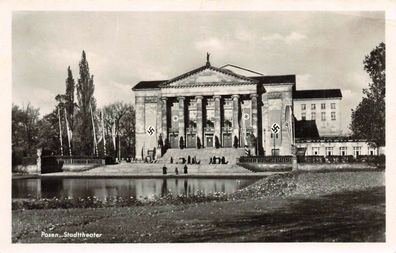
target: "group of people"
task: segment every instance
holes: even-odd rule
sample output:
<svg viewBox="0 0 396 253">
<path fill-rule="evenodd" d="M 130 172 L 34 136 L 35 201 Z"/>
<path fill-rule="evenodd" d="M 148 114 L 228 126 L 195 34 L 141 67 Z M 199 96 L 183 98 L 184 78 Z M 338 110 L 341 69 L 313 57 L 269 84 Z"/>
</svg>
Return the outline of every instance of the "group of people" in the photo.
<svg viewBox="0 0 396 253">
<path fill-rule="evenodd" d="M 222 158 L 214 156 L 212 157 L 210 157 L 209 165 L 210 164 L 228 164 L 228 161 L 226 161 L 224 156 L 220 157 Z"/>
<path fill-rule="evenodd" d="M 187 159 L 183 157 L 182 157 L 178 159 L 180 160 L 175 162 L 177 163 L 186 164 L 184 163 L 191 164 L 200 164 L 200 161 L 196 159 L 196 156 L 192 157 L 189 154 L 187 158 Z M 173 164 L 174 162 L 174 160 L 172 156 L 170 159 L 170 163 Z"/>
<path fill-rule="evenodd" d="M 184 174 L 188 174 L 188 168 L 186 164 L 185 164 L 183 168 Z M 167 174 L 167 170 L 168 170 L 166 166 L 164 165 L 162 169 L 163 170 L 163 174 L 165 175 Z M 178 167 L 175 167 L 175 174 L 178 175 L 179 173 Z"/>
</svg>

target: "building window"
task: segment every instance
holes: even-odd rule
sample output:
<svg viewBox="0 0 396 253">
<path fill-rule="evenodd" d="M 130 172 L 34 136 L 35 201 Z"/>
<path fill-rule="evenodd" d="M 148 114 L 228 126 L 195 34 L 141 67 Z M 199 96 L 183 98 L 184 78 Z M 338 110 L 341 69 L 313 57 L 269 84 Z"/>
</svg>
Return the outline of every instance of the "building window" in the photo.
<svg viewBox="0 0 396 253">
<path fill-rule="evenodd" d="M 316 110 L 316 104 L 311 104 L 311 110 Z"/>
<path fill-rule="evenodd" d="M 324 103 L 321 104 L 321 109 L 324 109 L 322 110 L 326 109 L 326 104 Z"/>
<path fill-rule="evenodd" d="M 316 112 L 311 112 L 311 120 L 316 120 Z"/>
<path fill-rule="evenodd" d="M 332 156 L 333 154 L 333 147 L 327 147 L 325 148 L 326 152 L 327 157 L 328 156 Z"/>
<path fill-rule="evenodd" d="M 306 120 L 306 113 L 302 113 L 301 115 L 301 119 L 304 120 Z"/>
<path fill-rule="evenodd" d="M 321 112 L 321 120 L 324 121 L 326 120 L 326 113 L 325 112 Z"/>
<path fill-rule="evenodd" d="M 336 120 L 336 113 L 335 112 L 331 112 L 331 120 Z"/>
<path fill-rule="evenodd" d="M 358 147 L 353 147 L 354 152 L 354 156 L 356 157 L 360 155 L 361 155 L 361 146 L 356 146 Z"/>
<path fill-rule="evenodd" d="M 312 147 L 312 155 L 319 155 L 319 147 Z"/>
<path fill-rule="evenodd" d="M 331 103 L 331 109 L 336 109 L 336 104 L 335 103 Z"/>
<path fill-rule="evenodd" d="M 306 110 L 306 105 L 305 104 L 301 104 L 301 110 Z"/>
<path fill-rule="evenodd" d="M 342 156 L 346 156 L 347 154 L 347 147 L 340 147 L 340 155 Z"/>
</svg>

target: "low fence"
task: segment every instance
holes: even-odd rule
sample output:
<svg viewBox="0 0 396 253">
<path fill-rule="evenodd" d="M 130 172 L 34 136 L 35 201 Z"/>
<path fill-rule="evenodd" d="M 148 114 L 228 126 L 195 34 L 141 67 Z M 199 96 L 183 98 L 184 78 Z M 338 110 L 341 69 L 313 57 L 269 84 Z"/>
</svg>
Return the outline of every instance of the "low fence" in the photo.
<svg viewBox="0 0 396 253">
<path fill-rule="evenodd" d="M 52 157 L 56 158 L 59 162 L 63 162 L 63 164 L 75 164 L 79 165 L 88 164 L 96 164 L 100 165 L 105 164 L 105 160 L 104 158 L 96 157 L 76 156 L 43 156 L 42 159 L 46 159 L 47 158 Z"/>
<path fill-rule="evenodd" d="M 328 164 L 357 163 L 378 164 L 385 164 L 385 156 L 381 155 L 382 156 L 377 156 L 363 155 L 355 157 L 351 155 L 347 156 L 301 156 L 297 157 L 298 163 L 320 164 Z"/>
<path fill-rule="evenodd" d="M 275 164 L 292 163 L 292 156 L 242 156 L 241 158 L 240 156 L 238 163 L 264 163 Z"/>
</svg>

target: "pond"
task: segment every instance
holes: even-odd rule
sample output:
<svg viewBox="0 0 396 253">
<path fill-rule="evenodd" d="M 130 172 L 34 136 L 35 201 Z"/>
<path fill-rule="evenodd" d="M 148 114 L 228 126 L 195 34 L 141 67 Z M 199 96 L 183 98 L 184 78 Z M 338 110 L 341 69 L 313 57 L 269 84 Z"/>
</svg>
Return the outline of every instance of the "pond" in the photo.
<svg viewBox="0 0 396 253">
<path fill-rule="evenodd" d="M 216 179 L 194 178 L 157 178 L 151 179 L 117 178 L 33 178 L 29 179 L 16 179 L 12 180 L 12 199 L 25 198 L 65 198 L 69 197 L 78 198 L 95 197 L 99 199 L 103 199 L 109 197 L 134 197 L 138 199 L 161 197 L 170 194 L 174 196 L 182 194 L 188 196 L 197 194 L 199 192 L 205 195 L 217 192 L 228 193 L 232 193 L 253 183 L 259 179 Z"/>
</svg>

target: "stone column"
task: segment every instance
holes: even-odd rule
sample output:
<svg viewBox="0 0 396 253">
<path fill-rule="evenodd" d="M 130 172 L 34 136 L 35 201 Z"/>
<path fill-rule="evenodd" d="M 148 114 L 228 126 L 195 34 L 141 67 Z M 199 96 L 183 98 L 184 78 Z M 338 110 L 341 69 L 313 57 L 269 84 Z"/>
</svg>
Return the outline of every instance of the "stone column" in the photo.
<svg viewBox="0 0 396 253">
<path fill-rule="evenodd" d="M 201 96 L 197 96 L 196 98 L 197 112 L 196 116 L 197 124 L 197 138 L 199 138 L 201 145 L 202 148 L 203 142 L 203 120 L 202 103 L 203 97 Z"/>
<path fill-rule="evenodd" d="M 239 95 L 234 95 L 232 96 L 233 106 L 233 120 L 232 124 L 233 128 L 233 131 L 232 142 L 234 146 L 234 141 L 235 135 L 238 139 L 238 145 L 240 145 L 240 140 L 239 117 Z"/>
<path fill-rule="evenodd" d="M 258 107 L 257 100 L 258 95 L 256 94 L 252 94 L 250 95 L 251 99 L 251 106 L 252 124 L 253 133 L 254 135 L 256 140 L 256 144 L 254 148 L 255 155 L 257 155 L 258 137 L 258 110 L 257 105 Z"/>
<path fill-rule="evenodd" d="M 136 127 L 136 132 L 142 134 L 140 133 L 145 133 L 145 98 L 142 96 L 138 97 L 136 97 L 136 124 L 135 129 Z"/>
<path fill-rule="evenodd" d="M 145 130 L 146 132 L 145 125 L 145 97 L 143 96 L 139 96 L 135 98 L 136 117 L 135 115 L 136 121 L 136 127 L 135 125 L 136 133 L 136 155 L 139 160 L 145 159 L 144 158 L 145 153 L 146 155 L 145 142 L 146 135 Z M 143 156 L 142 158 L 142 154 L 143 152 Z"/>
<path fill-rule="evenodd" d="M 221 108 L 220 104 L 221 102 L 221 96 L 214 96 L 215 103 L 214 108 L 215 106 L 215 113 L 214 111 L 215 117 L 215 124 L 214 129 L 215 139 L 217 135 L 217 137 L 220 145 L 221 145 Z"/>
<path fill-rule="evenodd" d="M 162 129 L 162 137 L 165 145 L 165 141 L 168 137 L 167 119 L 167 98 L 165 97 L 161 97 L 161 107 L 162 125 L 161 123 Z"/>
<path fill-rule="evenodd" d="M 181 137 L 183 137 L 183 145 L 184 147 L 186 142 L 185 137 L 185 101 L 185 97 L 178 97 L 179 107 L 179 134 L 178 139 L 179 137 L 179 144 L 180 142 Z"/>
<path fill-rule="evenodd" d="M 157 143 L 161 134 L 162 136 L 162 102 L 160 98 L 159 97 L 157 101 L 157 106 L 156 125 L 156 129 Z"/>
<path fill-rule="evenodd" d="M 256 138 L 258 137 L 258 110 L 257 105 L 258 107 L 257 100 L 258 95 L 256 94 L 252 94 L 250 95 L 251 99 L 251 108 L 252 120 L 252 124 L 253 132 Z"/>
</svg>

